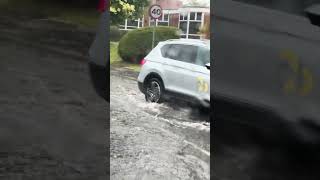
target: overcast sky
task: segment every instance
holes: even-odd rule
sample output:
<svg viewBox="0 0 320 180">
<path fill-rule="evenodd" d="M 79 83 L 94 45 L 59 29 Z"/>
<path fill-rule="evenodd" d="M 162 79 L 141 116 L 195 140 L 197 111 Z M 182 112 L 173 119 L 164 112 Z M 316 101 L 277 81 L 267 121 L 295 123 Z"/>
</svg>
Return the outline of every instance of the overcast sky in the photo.
<svg viewBox="0 0 320 180">
<path fill-rule="evenodd" d="M 186 5 L 190 3 L 190 2 L 194 2 L 194 1 L 198 2 L 203 5 L 210 6 L 210 0 L 181 0 L 183 3 L 184 4 Z"/>
</svg>

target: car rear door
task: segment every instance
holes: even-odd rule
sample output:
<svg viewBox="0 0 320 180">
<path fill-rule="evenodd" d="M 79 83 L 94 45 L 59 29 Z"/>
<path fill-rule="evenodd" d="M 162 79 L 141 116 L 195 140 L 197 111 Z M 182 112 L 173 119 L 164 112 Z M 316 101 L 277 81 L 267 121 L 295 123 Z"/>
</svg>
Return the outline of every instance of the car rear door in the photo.
<svg viewBox="0 0 320 180">
<path fill-rule="evenodd" d="M 171 44 L 166 53 L 164 59 L 164 69 L 166 82 L 165 83 L 166 90 L 174 92 L 183 94 L 189 96 L 194 96 L 194 92 L 193 89 L 196 89 L 196 84 L 189 83 L 194 80 L 194 75 L 192 71 L 194 62 L 196 58 L 197 52 L 197 47 L 192 45 L 176 44 Z"/>
<path fill-rule="evenodd" d="M 255 106 L 271 107 L 276 111 L 288 109 L 292 109 L 292 112 L 296 112 L 297 105 L 294 100 L 295 96 L 288 96 L 284 86 L 290 75 L 289 69 L 290 67 L 283 56 L 286 56 L 288 50 L 291 51 L 290 44 L 285 43 L 292 37 L 288 34 L 275 28 L 282 23 L 287 23 L 292 17 L 287 14 L 253 5 L 228 0 L 218 3 L 221 7 L 216 11 L 215 24 L 217 32 L 214 40 L 215 48 L 216 67 L 214 79 L 215 83 L 214 90 L 216 95 L 223 97 L 227 97 L 240 102 L 246 102 Z M 230 7 L 232 10 L 225 10 Z"/>
<path fill-rule="evenodd" d="M 190 72 L 193 76 L 190 83 L 192 83 L 187 87 L 192 88 L 194 89 L 190 89 L 198 99 L 203 100 L 210 100 L 210 69 L 206 68 L 206 64 L 210 63 L 210 48 L 206 46 L 199 46 L 197 49 L 197 55 L 195 61 L 191 66 Z M 194 85 L 196 85 L 196 88 L 194 88 Z"/>
<path fill-rule="evenodd" d="M 214 42 L 215 46 L 215 57 L 219 61 L 215 61 L 217 68 L 215 71 L 215 83 L 214 90 L 215 96 L 226 97 L 261 107 L 265 107 L 279 114 L 284 118 L 288 120 L 297 122 L 296 120 L 305 118 L 310 119 L 319 119 L 320 114 L 316 107 L 320 106 L 319 86 L 315 85 L 319 78 L 319 62 L 320 28 L 312 25 L 308 19 L 302 16 L 299 16 L 275 9 L 227 0 L 217 2 L 215 6 L 220 6 L 215 13 L 215 20 L 216 34 Z"/>
</svg>

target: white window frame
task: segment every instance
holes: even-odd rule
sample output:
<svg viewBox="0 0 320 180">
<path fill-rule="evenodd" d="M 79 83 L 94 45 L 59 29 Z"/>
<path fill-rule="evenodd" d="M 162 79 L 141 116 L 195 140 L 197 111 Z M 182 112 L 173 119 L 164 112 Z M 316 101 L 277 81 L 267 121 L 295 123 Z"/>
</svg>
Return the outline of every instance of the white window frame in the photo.
<svg viewBox="0 0 320 180">
<path fill-rule="evenodd" d="M 149 17 L 149 27 L 153 25 L 151 23 L 155 21 Z M 156 19 L 156 26 L 158 26 L 158 19 Z"/>
<path fill-rule="evenodd" d="M 125 19 L 125 21 L 124 25 L 120 25 L 120 30 L 124 30 L 126 31 L 135 29 L 143 27 L 144 27 L 144 16 L 141 18 L 136 19 L 138 20 L 133 20 L 137 22 L 137 26 L 129 26 L 128 23 L 128 19 Z M 140 22 L 142 26 L 140 27 Z"/>
<path fill-rule="evenodd" d="M 167 23 L 167 26 L 171 25 L 170 24 L 170 13 L 163 13 L 161 17 L 162 18 L 156 19 L 156 25 L 157 27 L 159 23 Z M 149 17 L 149 26 L 151 26 L 151 23 L 155 21 Z M 165 15 L 168 15 L 168 19 L 166 21 L 164 18 Z"/>
<path fill-rule="evenodd" d="M 193 11 L 188 11 L 187 14 L 186 18 L 188 19 L 185 19 L 185 16 L 183 16 L 183 13 L 179 13 L 179 22 L 178 27 L 180 30 L 180 22 L 187 22 L 187 29 L 186 33 L 181 34 L 181 36 L 185 36 L 186 39 L 189 39 L 189 36 L 199 36 L 197 37 L 201 38 L 201 35 L 197 34 L 191 34 L 189 33 L 190 27 L 190 22 L 200 22 L 201 24 L 200 28 L 201 27 L 205 26 L 204 25 L 204 18 L 205 12 Z M 190 18 L 191 17 L 191 13 L 195 13 L 195 17 L 192 21 Z M 197 18 L 198 13 L 201 13 L 201 18 L 199 21 Z M 183 20 L 181 20 L 181 18 L 182 16 L 183 18 Z"/>
<path fill-rule="evenodd" d="M 179 20 L 178 27 L 180 30 L 180 22 L 187 22 L 187 26 L 186 33 L 181 34 L 181 36 L 186 36 L 186 39 L 188 39 L 189 30 L 189 26 L 190 12 L 186 13 L 188 14 L 179 13 Z M 181 17 L 183 17 L 182 19 L 181 21 Z M 188 16 L 184 16 L 185 15 L 186 15 Z M 184 18 L 186 17 L 186 19 Z"/>
<path fill-rule="evenodd" d="M 163 13 L 161 19 L 158 20 L 157 27 L 159 22 L 162 23 L 167 23 L 167 26 L 169 26 L 170 22 L 170 14 L 168 13 Z M 164 17 L 166 15 L 167 15 L 168 15 L 168 19 L 166 21 Z"/>
</svg>

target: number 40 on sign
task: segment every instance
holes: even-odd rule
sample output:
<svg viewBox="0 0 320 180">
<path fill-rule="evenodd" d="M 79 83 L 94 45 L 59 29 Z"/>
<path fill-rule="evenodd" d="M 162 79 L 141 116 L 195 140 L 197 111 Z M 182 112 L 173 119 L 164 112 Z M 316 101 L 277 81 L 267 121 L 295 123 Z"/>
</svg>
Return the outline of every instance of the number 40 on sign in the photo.
<svg viewBox="0 0 320 180">
<path fill-rule="evenodd" d="M 162 9 L 160 5 L 152 5 L 149 10 L 149 14 L 152 19 L 159 19 L 162 15 Z"/>
</svg>

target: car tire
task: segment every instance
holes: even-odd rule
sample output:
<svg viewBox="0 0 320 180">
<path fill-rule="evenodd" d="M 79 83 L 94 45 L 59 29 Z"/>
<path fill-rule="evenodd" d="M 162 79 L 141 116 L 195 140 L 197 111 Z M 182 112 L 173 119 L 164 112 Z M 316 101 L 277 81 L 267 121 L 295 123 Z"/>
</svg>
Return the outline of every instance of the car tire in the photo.
<svg viewBox="0 0 320 180">
<path fill-rule="evenodd" d="M 202 105 L 198 105 L 198 110 L 200 114 L 206 114 L 210 113 L 210 107 L 206 107 Z"/>
<path fill-rule="evenodd" d="M 147 102 L 156 103 L 161 103 L 163 100 L 164 88 L 163 84 L 161 80 L 157 78 L 152 78 L 148 80 L 145 85 L 145 98 Z"/>
</svg>

